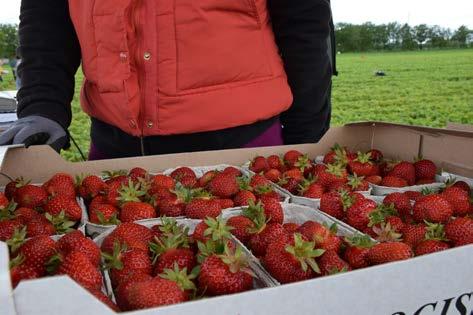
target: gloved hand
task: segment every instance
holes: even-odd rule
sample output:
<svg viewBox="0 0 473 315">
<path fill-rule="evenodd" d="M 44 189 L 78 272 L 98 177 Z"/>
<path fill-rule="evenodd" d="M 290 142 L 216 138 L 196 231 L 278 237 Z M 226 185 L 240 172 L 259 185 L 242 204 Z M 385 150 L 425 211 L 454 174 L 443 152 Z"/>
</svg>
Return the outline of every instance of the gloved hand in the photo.
<svg viewBox="0 0 473 315">
<path fill-rule="evenodd" d="M 53 120 L 39 116 L 27 116 L 29 117 L 22 118 L 18 120 L 8 129 L 3 132 L 0 136 L 0 145 L 19 144 L 25 144 L 26 147 L 33 145 L 47 144 L 49 145 L 58 152 L 68 143 L 68 137 L 66 132 L 62 126 Z"/>
</svg>

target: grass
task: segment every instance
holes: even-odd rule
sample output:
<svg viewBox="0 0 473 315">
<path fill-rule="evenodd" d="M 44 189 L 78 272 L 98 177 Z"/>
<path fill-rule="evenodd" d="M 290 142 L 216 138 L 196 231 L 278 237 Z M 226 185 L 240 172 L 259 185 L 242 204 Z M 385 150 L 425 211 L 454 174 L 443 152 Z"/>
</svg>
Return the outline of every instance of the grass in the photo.
<svg viewBox="0 0 473 315">
<path fill-rule="evenodd" d="M 349 53 L 339 55 L 337 61 L 339 76 L 334 79 L 332 125 L 339 125 L 349 122 L 367 120 L 376 120 L 437 127 L 443 127 L 449 122 L 454 122 L 466 124 L 473 124 L 473 49 L 461 50 L 379 53 Z M 69 130 L 84 152 L 87 153 L 89 144 L 89 131 L 90 123 L 88 118 L 80 109 L 78 102 L 82 73 L 78 72 L 76 79 L 77 83 L 73 105 L 73 122 Z M 76 161 L 80 160 L 80 156 L 76 148 L 61 152 L 66 159 Z M 374 71 L 383 70 L 387 75 L 383 77 L 374 76 Z M 0 89 L 5 89 L 5 85 L 0 85 Z"/>
</svg>

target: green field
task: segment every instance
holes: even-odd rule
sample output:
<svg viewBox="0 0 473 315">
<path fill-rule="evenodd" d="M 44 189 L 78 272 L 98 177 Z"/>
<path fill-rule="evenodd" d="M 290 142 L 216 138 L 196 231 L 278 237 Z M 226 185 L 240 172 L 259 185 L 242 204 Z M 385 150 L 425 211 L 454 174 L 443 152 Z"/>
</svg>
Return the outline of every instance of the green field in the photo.
<svg viewBox="0 0 473 315">
<path fill-rule="evenodd" d="M 438 127 L 444 127 L 448 121 L 469 124 L 473 124 L 473 49 L 462 50 L 382 53 L 349 53 L 339 55 L 337 61 L 339 76 L 334 79 L 333 102 L 333 125 L 338 125 L 353 121 L 370 120 L 378 120 Z M 77 74 L 76 96 L 73 103 L 74 120 L 70 129 L 71 133 L 85 152 L 88 150 L 89 140 L 89 120 L 81 111 L 78 104 L 78 95 L 83 74 Z M 71 160 L 78 160 L 80 156 L 74 147 L 68 151 L 64 151 L 62 155 Z M 378 77 L 373 74 L 379 69 L 386 73 L 386 77 Z"/>
</svg>

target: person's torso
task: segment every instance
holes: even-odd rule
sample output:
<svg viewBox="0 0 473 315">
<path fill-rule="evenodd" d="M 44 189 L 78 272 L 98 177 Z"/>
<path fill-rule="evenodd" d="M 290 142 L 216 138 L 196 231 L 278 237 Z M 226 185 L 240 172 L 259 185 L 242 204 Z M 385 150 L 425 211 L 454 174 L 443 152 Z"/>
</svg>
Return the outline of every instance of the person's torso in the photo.
<svg viewBox="0 0 473 315">
<path fill-rule="evenodd" d="M 287 109 L 292 102 L 292 96 L 273 35 L 266 6 L 266 0 L 153 0 L 149 1 L 139 0 L 136 10 L 130 11 L 131 0 L 69 0 L 70 12 L 81 46 L 83 72 L 86 78 L 82 95 L 83 108 L 90 115 L 136 136 L 180 134 L 216 130 L 247 124 L 272 117 Z"/>
</svg>

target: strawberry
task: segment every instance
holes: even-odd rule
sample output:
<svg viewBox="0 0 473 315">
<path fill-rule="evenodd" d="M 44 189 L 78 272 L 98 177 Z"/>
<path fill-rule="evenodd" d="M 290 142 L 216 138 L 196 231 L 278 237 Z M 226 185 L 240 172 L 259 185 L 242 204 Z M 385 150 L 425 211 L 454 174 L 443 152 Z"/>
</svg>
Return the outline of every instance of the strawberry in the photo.
<svg viewBox="0 0 473 315">
<path fill-rule="evenodd" d="M 322 275 L 331 275 L 344 272 L 350 271 L 351 269 L 350 265 L 341 258 L 336 251 L 328 250 L 324 252 L 322 256 L 318 258 L 318 264 Z"/>
<path fill-rule="evenodd" d="M 7 207 L 9 203 L 9 201 L 7 197 L 6 197 L 4 193 L 0 192 L 0 209 L 3 209 Z"/>
<path fill-rule="evenodd" d="M 116 170 L 112 171 L 105 171 L 101 174 L 104 179 L 106 184 L 109 185 L 116 185 L 114 184 L 119 183 L 123 184 L 128 183 L 129 179 L 127 175 L 127 171 L 123 170 Z"/>
<path fill-rule="evenodd" d="M 234 176 L 223 173 L 219 173 L 211 180 L 208 186 L 209 191 L 213 195 L 222 198 L 230 198 L 236 194 L 237 194 L 239 190 L 239 186 L 236 177 Z"/>
<path fill-rule="evenodd" d="M 157 275 L 163 273 L 165 269 L 171 269 L 176 263 L 180 270 L 181 269 L 187 268 L 187 270 L 192 270 L 196 266 L 197 262 L 194 253 L 191 249 L 187 248 L 173 248 L 175 249 L 170 249 L 166 251 L 160 255 L 154 269 L 154 274 Z"/>
<path fill-rule="evenodd" d="M 169 190 L 174 188 L 176 183 L 176 181 L 171 177 L 166 175 L 158 174 L 154 176 L 153 176 L 151 180 L 151 187 L 155 189 L 158 188 L 164 188 Z"/>
<path fill-rule="evenodd" d="M 17 188 L 14 199 L 18 204 L 19 207 L 35 208 L 43 205 L 47 201 L 48 195 L 46 191 L 41 187 L 28 184 L 27 185 Z"/>
<path fill-rule="evenodd" d="M 323 162 L 325 164 L 337 164 L 335 163 L 342 164 L 342 165 L 347 163 L 348 161 L 346 148 L 341 147 L 340 145 L 336 143 L 331 149 L 324 157 Z"/>
<path fill-rule="evenodd" d="M 370 154 L 363 154 L 362 152 L 358 152 L 357 157 L 355 160 L 349 162 L 348 164 L 348 168 L 351 174 L 355 174 L 359 176 L 369 176 L 373 174 L 373 164 L 370 160 Z"/>
<path fill-rule="evenodd" d="M 304 155 L 300 152 L 296 150 L 291 150 L 287 152 L 284 155 L 283 159 L 286 165 L 292 168 L 298 160 L 299 158 L 300 157 Z"/>
<path fill-rule="evenodd" d="M 216 218 L 207 218 L 200 222 L 195 228 L 192 237 L 195 241 L 200 241 L 198 242 L 205 243 L 211 239 L 216 240 L 227 239 L 231 238 L 230 228 L 223 219 L 219 218 L 215 219 Z"/>
<path fill-rule="evenodd" d="M 364 199 L 357 202 L 347 209 L 346 216 L 346 222 L 354 228 L 362 231 L 366 229 L 370 221 L 369 214 L 375 210 L 377 205 L 374 201 L 368 199 Z"/>
<path fill-rule="evenodd" d="M 284 162 L 279 156 L 275 155 L 272 155 L 267 158 L 267 162 L 270 169 L 276 169 L 280 171 L 283 171 L 284 167 Z"/>
<path fill-rule="evenodd" d="M 237 168 L 232 166 L 228 166 L 230 167 L 226 167 L 222 172 L 228 175 L 230 175 L 236 177 L 241 177 L 243 175 L 240 169 Z"/>
<path fill-rule="evenodd" d="M 348 180 L 347 185 L 354 191 L 368 191 L 369 189 L 369 182 L 364 179 L 364 177 L 359 177 L 355 174 L 356 175 L 352 175 L 348 176 Z"/>
<path fill-rule="evenodd" d="M 436 175 L 437 169 L 436 165 L 430 160 L 422 159 L 420 159 L 414 163 L 415 172 L 415 176 L 417 180 L 421 179 L 434 180 Z"/>
<path fill-rule="evenodd" d="M 139 167 L 135 167 L 129 171 L 128 176 L 133 182 L 137 182 L 140 179 L 147 179 L 148 177 L 148 172 L 144 169 Z"/>
<path fill-rule="evenodd" d="M 344 253 L 344 257 L 345 259 L 353 269 L 357 269 L 364 268 L 369 266 L 367 259 L 367 255 L 370 249 L 375 243 L 371 240 L 369 236 L 358 234 L 350 238 L 345 239 L 348 245 Z"/>
<path fill-rule="evenodd" d="M 406 224 L 401 231 L 403 235 L 403 242 L 414 248 L 424 239 L 427 232 L 427 226 L 424 224 L 414 225 L 410 224 Z"/>
<path fill-rule="evenodd" d="M 210 170 L 203 174 L 198 180 L 198 187 L 202 187 L 202 188 L 206 187 L 211 180 L 218 174 L 218 171 L 214 170 Z"/>
<path fill-rule="evenodd" d="M 457 218 L 452 220 L 446 224 L 445 229 L 446 238 L 450 240 L 455 247 L 464 245 L 469 244 L 473 244 L 473 219 L 467 217 L 463 218 Z"/>
<path fill-rule="evenodd" d="M 404 243 L 398 242 L 387 242 L 377 244 L 370 248 L 367 255 L 367 260 L 371 265 L 375 265 L 382 264 L 395 261 L 403 260 L 411 258 L 414 255 L 410 246 Z"/>
<path fill-rule="evenodd" d="M 319 178 L 318 183 L 322 185 L 322 186 L 329 187 L 332 183 L 337 182 L 346 183 L 348 179 L 347 178 L 348 174 L 346 170 L 337 165 L 329 165 L 326 170 L 319 173 Z"/>
<path fill-rule="evenodd" d="M 369 183 L 376 185 L 381 185 L 383 178 L 381 176 L 377 175 L 372 175 L 365 178 L 365 180 Z"/>
<path fill-rule="evenodd" d="M 156 211 L 150 204 L 142 202 L 127 202 L 122 206 L 120 214 L 120 222 L 132 222 L 145 219 L 149 219 L 157 217 Z"/>
<path fill-rule="evenodd" d="M 325 192 L 325 187 L 317 183 L 310 183 L 306 188 L 302 188 L 302 190 L 300 192 L 303 197 L 315 199 L 320 199 Z"/>
<path fill-rule="evenodd" d="M 277 223 L 271 224 L 264 225 L 264 228 L 258 233 L 253 234 L 249 240 L 248 245 L 251 250 L 255 256 L 260 257 L 264 256 L 267 250 L 268 244 L 278 239 L 286 239 L 287 234 L 281 224 L 275 224 Z M 258 228 L 258 225 L 255 226 Z"/>
<path fill-rule="evenodd" d="M 264 173 L 264 176 L 269 180 L 272 182 L 277 183 L 281 179 L 282 175 L 282 173 L 277 169 L 270 169 Z"/>
<path fill-rule="evenodd" d="M 404 179 L 402 178 L 389 175 L 383 178 L 380 184 L 381 186 L 390 187 L 394 187 L 399 188 L 409 186 L 408 182 Z"/>
<path fill-rule="evenodd" d="M 422 200 L 416 202 L 413 209 L 413 215 L 414 219 L 418 222 L 422 222 L 425 220 L 435 223 L 444 223 L 448 221 L 454 212 L 453 208 L 449 202 L 444 198 L 437 194 L 425 196 Z"/>
<path fill-rule="evenodd" d="M 57 274 L 62 275 L 67 275 L 79 284 L 84 287 L 88 289 L 95 289 L 100 290 L 102 286 L 103 279 L 101 274 L 97 267 L 91 263 L 89 259 L 86 254 L 80 251 L 72 251 L 64 256 L 57 271 Z"/>
<path fill-rule="evenodd" d="M 251 168 L 249 169 L 255 173 L 267 172 L 265 171 L 269 170 L 269 166 L 265 157 L 261 156 L 256 156 L 252 161 L 249 168 Z"/>
<path fill-rule="evenodd" d="M 195 172 L 190 168 L 188 167 L 180 167 L 176 169 L 170 174 L 171 177 L 177 181 L 181 181 L 182 178 L 187 177 L 192 178 L 190 177 L 196 178 Z"/>
<path fill-rule="evenodd" d="M 301 225 L 296 232 L 299 233 L 307 239 L 307 240 L 314 241 L 316 247 L 326 250 L 332 250 L 338 253 L 341 248 L 342 242 L 341 238 L 336 235 L 337 229 L 336 223 L 329 227 L 314 221 L 307 221 Z"/>
<path fill-rule="evenodd" d="M 415 184 L 416 174 L 415 168 L 413 164 L 409 162 L 404 161 L 395 165 L 393 169 L 388 173 L 388 176 L 391 176 L 401 178 L 407 181 L 408 185 L 411 186 Z"/>
<path fill-rule="evenodd" d="M 114 225 L 119 224 L 118 215 L 119 215 L 118 210 L 115 206 L 108 204 L 97 204 L 92 207 L 89 207 L 89 222 L 104 225 Z"/>
<path fill-rule="evenodd" d="M 410 199 L 408 200 L 416 201 L 420 200 L 424 195 L 421 192 L 417 191 L 407 191 L 403 194 Z"/>
<path fill-rule="evenodd" d="M 174 197 L 175 198 L 165 198 L 161 200 L 160 201 L 158 206 L 159 210 L 159 213 L 163 216 L 172 217 L 176 217 L 183 216 L 185 211 L 186 204 L 181 202 Z"/>
<path fill-rule="evenodd" d="M 340 219 L 344 219 L 346 207 L 344 207 L 344 203 L 341 193 L 335 191 L 333 192 L 326 193 L 321 196 L 320 203 L 320 207 L 319 205 L 320 210 L 335 218 Z M 343 194 L 343 196 L 347 196 L 345 200 L 347 200 L 346 204 L 348 207 L 348 193 L 345 191 Z"/>
<path fill-rule="evenodd" d="M 188 300 L 188 294 L 182 290 L 176 282 L 157 277 L 147 281 L 141 281 L 136 283 L 132 283 L 128 289 L 128 296 L 127 298 L 130 311 L 131 310 L 150 308 L 184 302 Z"/>
<path fill-rule="evenodd" d="M 412 206 L 408 197 L 408 196 L 403 193 L 396 192 L 394 193 L 389 194 L 383 199 L 383 204 L 388 206 L 391 205 L 395 208 L 402 217 L 406 215 L 410 215 L 412 210 Z"/>
<path fill-rule="evenodd" d="M 99 177 L 95 175 L 89 175 L 82 179 L 79 178 L 77 179 L 79 195 L 86 200 L 90 200 L 101 194 L 105 192 L 106 188 L 106 185 L 103 180 Z"/>
<path fill-rule="evenodd" d="M 20 247 L 16 253 L 17 257 L 23 257 L 20 259 L 24 259 L 23 263 L 29 266 L 33 267 L 40 277 L 46 275 L 46 264 L 56 252 L 57 249 L 56 244 L 49 236 L 37 236 L 29 239 Z"/>
<path fill-rule="evenodd" d="M 22 208 L 17 208 L 14 212 L 15 217 L 23 223 L 25 224 L 26 223 L 31 220 L 36 219 L 42 218 L 42 215 L 38 212 L 37 211 L 30 208 L 20 207 Z"/>
<path fill-rule="evenodd" d="M 251 235 L 250 231 L 255 227 L 255 224 L 248 218 L 244 216 L 240 215 L 239 216 L 235 216 L 228 219 L 227 224 L 228 226 L 232 227 L 231 233 L 244 244 L 248 244 L 250 237 L 251 239 Z"/>
<path fill-rule="evenodd" d="M 194 188 L 198 183 L 197 179 L 194 174 L 194 176 L 185 176 L 180 179 L 179 182 L 181 185 L 187 188 Z"/>
<path fill-rule="evenodd" d="M 234 251 L 227 246 L 225 246 L 224 255 L 212 255 L 203 261 L 198 279 L 198 284 L 200 289 L 207 294 L 212 296 L 237 293 L 247 291 L 253 289 L 253 279 L 252 272 L 249 270 L 247 257 L 243 253 L 241 247 L 238 246 Z"/>
<path fill-rule="evenodd" d="M 114 243 L 118 242 L 123 245 L 124 243 L 128 249 L 140 249 L 144 251 L 148 251 L 148 243 L 153 239 L 154 233 L 148 228 L 138 224 L 130 222 L 126 222 L 119 225 L 105 238 L 101 246 L 102 251 L 109 254 L 113 254 L 114 248 Z"/>
<path fill-rule="evenodd" d="M 131 310 L 128 299 L 129 293 L 129 289 L 133 287 L 135 283 L 145 282 L 154 279 L 151 275 L 139 272 L 132 272 L 116 287 L 115 292 L 115 296 L 118 306 L 122 311 L 126 311 Z"/>
<path fill-rule="evenodd" d="M 300 169 L 296 168 L 292 168 L 287 170 L 281 175 L 285 178 L 292 178 L 300 182 L 301 181 L 304 179 L 304 175 L 302 171 Z"/>
<path fill-rule="evenodd" d="M 76 230 L 69 233 L 60 238 L 57 243 L 57 247 L 60 252 L 65 255 L 73 251 L 79 251 L 85 254 L 93 265 L 98 267 L 100 263 L 101 255 L 100 249 L 98 247 L 92 240 L 84 236 L 82 232 Z"/>
<path fill-rule="evenodd" d="M 128 249 L 127 247 L 116 242 L 114 245 L 113 254 L 102 254 L 105 260 L 105 268 L 109 269 L 113 288 L 120 284 L 127 275 L 131 272 L 139 272 L 152 275 L 152 263 L 147 251 L 144 251 L 140 249 Z"/>
<path fill-rule="evenodd" d="M 370 160 L 376 162 L 380 162 L 383 158 L 383 153 L 379 150 L 375 149 L 371 149 L 371 150 L 367 152 L 370 156 Z"/>
<path fill-rule="evenodd" d="M 88 291 L 96 298 L 104 304 L 106 305 L 112 310 L 116 312 L 120 312 L 120 310 L 116 304 L 106 295 L 100 290 L 94 289 L 89 289 Z"/>
<path fill-rule="evenodd" d="M 436 252 L 445 250 L 450 248 L 449 244 L 443 241 L 434 239 L 428 239 L 421 241 L 415 248 L 415 256 L 419 256 Z"/>
<path fill-rule="evenodd" d="M 298 168 L 302 173 L 304 177 L 307 176 L 307 177 L 312 174 L 314 166 L 314 165 L 307 155 L 301 155 L 297 160 L 295 164 L 294 162 L 294 168 Z"/>
<path fill-rule="evenodd" d="M 245 190 L 240 190 L 235 196 L 233 200 L 234 200 L 235 206 L 247 206 L 250 200 L 255 201 L 256 201 L 256 197 L 255 196 L 251 191 Z"/>
<path fill-rule="evenodd" d="M 254 189 L 260 186 L 265 186 L 270 184 L 270 181 L 266 179 L 263 175 L 256 174 L 251 177 L 251 179 L 249 185 Z"/>
<path fill-rule="evenodd" d="M 39 217 L 41 218 L 31 220 L 26 223 L 26 227 L 27 237 L 34 237 L 42 235 L 49 236 L 56 234 L 56 230 L 53 224 L 45 218 L 43 217 Z"/>
<path fill-rule="evenodd" d="M 19 230 L 23 227 L 23 223 L 19 220 L 18 219 L 14 219 L 12 220 L 8 220 L 0 221 L 0 241 L 4 242 L 13 237 L 15 230 Z"/>
<path fill-rule="evenodd" d="M 282 225 L 287 234 L 290 235 L 296 233 L 296 232 L 300 226 L 299 224 L 293 223 L 286 223 Z"/>
<path fill-rule="evenodd" d="M 470 199 L 468 194 L 462 189 L 458 187 L 447 187 L 440 195 L 449 202 L 453 208 L 453 216 L 463 216 L 467 215 L 470 211 Z"/>
<path fill-rule="evenodd" d="M 11 267 L 10 272 L 11 281 L 12 285 L 12 288 L 16 288 L 20 281 L 24 280 L 40 278 L 39 277 L 43 276 L 32 266 L 24 263 L 24 259 L 13 259 L 10 262 Z M 21 256 L 16 257 L 21 258 Z"/>
<path fill-rule="evenodd" d="M 215 199 L 219 205 L 221 209 L 225 209 L 234 208 L 235 206 L 234 201 L 231 199 Z"/>
<path fill-rule="evenodd" d="M 75 190 L 74 179 L 69 174 L 61 173 L 56 173 L 53 177 L 43 184 L 43 189 L 47 192 L 49 196 L 53 196 L 62 195 L 71 199 L 75 198 L 76 194 Z"/>
<path fill-rule="evenodd" d="M 268 245 L 268 249 L 263 259 L 263 264 L 266 270 L 276 279 L 282 283 L 288 283 L 310 279 L 316 277 L 321 272 L 314 258 L 320 257 L 325 251 L 321 249 L 316 249 L 314 242 L 309 242 L 304 240 L 302 235 L 296 233 L 291 239 L 277 239 Z"/>
<path fill-rule="evenodd" d="M 44 205 L 44 209 L 46 213 L 48 213 L 53 216 L 57 216 L 64 210 L 66 217 L 73 221 L 80 221 L 82 216 L 82 210 L 76 200 L 63 195 L 57 195 L 51 199 Z"/>
<path fill-rule="evenodd" d="M 283 177 L 278 183 L 278 185 L 290 192 L 290 193 L 295 194 L 298 192 L 299 186 L 299 180 L 292 178 L 287 178 Z"/>
<path fill-rule="evenodd" d="M 469 196 L 471 193 L 471 189 L 469 185 L 466 182 L 462 181 L 457 181 L 451 186 L 461 188 L 463 190 L 468 193 Z"/>
<path fill-rule="evenodd" d="M 215 218 L 220 215 L 222 210 L 218 201 L 214 200 L 209 200 L 197 198 L 188 203 L 185 209 L 185 213 L 186 217 L 194 219 L 203 219 L 209 217 Z"/>
<path fill-rule="evenodd" d="M 284 219 L 284 215 L 282 206 L 281 205 L 277 200 L 270 198 L 261 198 L 261 204 L 264 210 L 264 213 L 267 219 L 267 223 L 276 223 L 283 224 Z"/>
<path fill-rule="evenodd" d="M 4 193 L 8 200 L 13 200 L 16 194 L 16 190 L 20 187 L 24 186 L 28 183 L 21 177 L 20 177 L 8 183 L 5 187 Z"/>
</svg>

